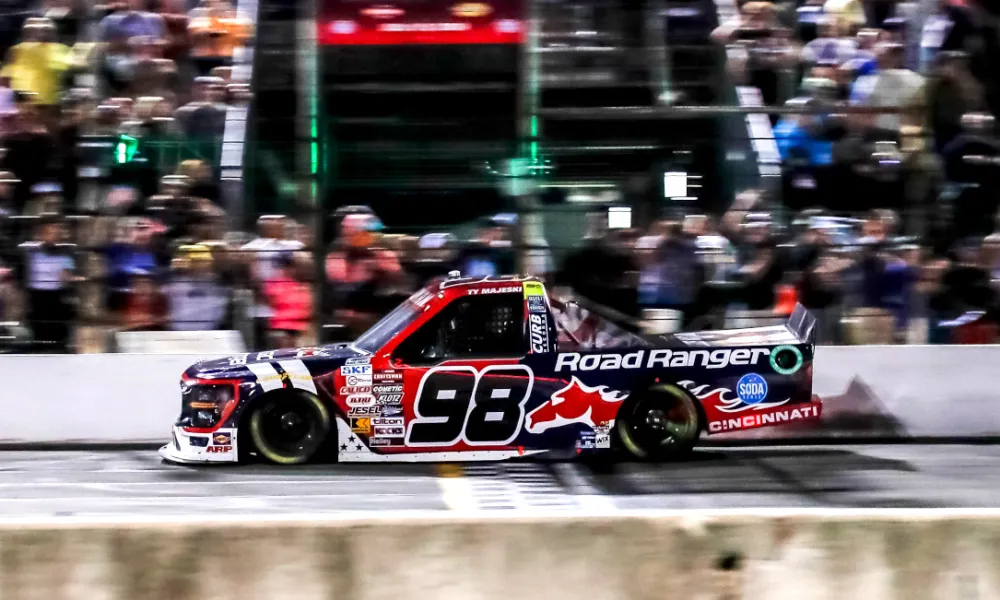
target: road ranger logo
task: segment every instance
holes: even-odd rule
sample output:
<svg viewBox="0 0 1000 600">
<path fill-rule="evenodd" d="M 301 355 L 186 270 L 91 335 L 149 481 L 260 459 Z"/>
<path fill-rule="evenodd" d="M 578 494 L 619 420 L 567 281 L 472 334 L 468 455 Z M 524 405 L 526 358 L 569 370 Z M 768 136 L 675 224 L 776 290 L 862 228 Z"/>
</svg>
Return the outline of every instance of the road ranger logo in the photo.
<svg viewBox="0 0 1000 600">
<path fill-rule="evenodd" d="M 630 353 L 616 353 L 584 355 L 579 353 L 560 353 L 556 359 L 555 372 L 567 371 L 571 372 L 601 370 L 673 368 L 701 366 L 710 369 L 719 369 L 731 365 L 741 366 L 748 365 L 755 365 L 770 354 L 770 348 L 728 349 L 709 350 L 671 350 L 667 349 L 641 350 Z"/>
</svg>

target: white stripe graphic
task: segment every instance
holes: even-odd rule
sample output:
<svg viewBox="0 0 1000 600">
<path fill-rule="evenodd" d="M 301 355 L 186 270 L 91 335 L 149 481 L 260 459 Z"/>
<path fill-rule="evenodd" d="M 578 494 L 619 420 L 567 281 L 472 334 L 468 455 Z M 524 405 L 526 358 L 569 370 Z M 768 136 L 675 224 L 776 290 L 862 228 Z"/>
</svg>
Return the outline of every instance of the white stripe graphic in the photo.
<svg viewBox="0 0 1000 600">
<path fill-rule="evenodd" d="M 307 368 L 301 360 L 285 360 L 277 362 L 289 376 L 294 388 L 303 389 L 317 395 L 317 389 L 310 373 Z"/>
<path fill-rule="evenodd" d="M 257 381 L 266 392 L 282 388 L 283 384 L 274 366 L 269 363 L 255 363 L 245 365 L 255 376 Z"/>
</svg>

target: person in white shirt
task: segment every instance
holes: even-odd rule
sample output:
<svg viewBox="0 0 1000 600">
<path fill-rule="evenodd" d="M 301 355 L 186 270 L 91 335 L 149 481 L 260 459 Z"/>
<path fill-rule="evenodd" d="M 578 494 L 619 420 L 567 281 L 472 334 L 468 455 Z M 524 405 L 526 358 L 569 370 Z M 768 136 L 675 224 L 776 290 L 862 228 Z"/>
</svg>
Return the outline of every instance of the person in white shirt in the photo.
<svg viewBox="0 0 1000 600">
<path fill-rule="evenodd" d="M 246 257 L 250 268 L 252 284 L 262 289 L 264 283 L 277 274 L 280 270 L 279 262 L 287 253 L 301 250 L 305 247 L 302 242 L 289 236 L 288 218 L 280 215 L 265 215 L 258 219 L 258 237 L 240 248 Z M 254 319 L 257 340 L 263 340 L 268 320 L 272 314 L 271 308 L 263 298 L 263 294 L 258 290 L 255 297 L 262 299 L 252 307 L 250 316 Z"/>
</svg>

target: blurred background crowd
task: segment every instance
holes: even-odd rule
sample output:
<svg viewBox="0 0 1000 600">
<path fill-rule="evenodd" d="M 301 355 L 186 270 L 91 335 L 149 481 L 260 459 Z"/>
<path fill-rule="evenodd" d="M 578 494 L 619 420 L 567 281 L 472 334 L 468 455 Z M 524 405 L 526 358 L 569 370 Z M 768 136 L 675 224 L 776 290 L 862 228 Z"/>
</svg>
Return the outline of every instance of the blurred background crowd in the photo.
<svg viewBox="0 0 1000 600">
<path fill-rule="evenodd" d="M 410 222 L 385 200 L 368 202 L 357 193 L 308 211 L 296 204 L 268 215 L 224 194 L 227 117 L 256 101 L 253 84 L 235 76 L 234 58 L 263 34 L 257 13 L 245 13 L 226 0 L 137 0 L 100 4 L 84 0 L 1 1 L 0 7 L 0 347 L 9 352 L 115 352 L 120 332 L 237 331 L 250 349 L 350 340 L 430 279 L 456 269 L 469 276 L 527 272 L 616 312 L 639 327 L 659 331 L 779 322 L 800 301 L 818 314 L 823 343 L 988 343 L 996 341 L 1000 295 L 1000 141 L 994 116 L 1000 108 L 1000 6 L 986 0 L 815 0 L 699 2 L 666 8 L 667 47 L 677 40 L 672 70 L 677 73 L 687 46 L 720 54 L 723 74 L 738 93 L 731 102 L 678 86 L 654 99 L 654 107 L 728 106 L 746 131 L 757 178 L 719 194 L 721 175 L 684 160 L 690 152 L 672 146 L 645 176 L 615 186 L 534 185 L 528 200 L 518 194 L 482 207 L 477 217 L 446 226 Z M 542 42 L 552 52 L 629 45 L 576 25 L 573 38 Z M 663 192 L 664 171 L 683 175 L 683 193 Z M 573 14 L 604 23 L 611 15 L 581 4 Z M 529 172 L 533 180 L 561 167 L 554 145 L 551 161 Z M 588 85 L 596 89 L 605 65 L 590 65 Z M 777 149 L 774 164 L 768 167 L 762 139 Z M 594 90 L 590 110 L 610 105 Z M 248 118 L 267 118 L 262 104 Z M 619 66 L 608 87 L 621 86 Z"/>
</svg>

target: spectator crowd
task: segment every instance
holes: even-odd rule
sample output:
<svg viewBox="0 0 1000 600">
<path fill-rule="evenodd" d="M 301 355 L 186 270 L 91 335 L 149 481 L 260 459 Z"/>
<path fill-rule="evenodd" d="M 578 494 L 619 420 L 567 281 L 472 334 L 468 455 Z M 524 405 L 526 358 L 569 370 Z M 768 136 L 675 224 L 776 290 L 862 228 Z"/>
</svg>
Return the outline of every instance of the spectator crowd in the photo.
<svg viewBox="0 0 1000 600">
<path fill-rule="evenodd" d="M 641 228 L 609 228 L 605 210 L 589 212 L 585 236 L 571 248 L 551 248 L 540 239 L 521 239 L 517 215 L 494 214 L 472 234 L 437 232 L 409 235 L 391 233 L 367 206 L 342 207 L 333 215 L 332 244 L 314 238 L 312 227 L 281 215 L 259 217 L 254 234 L 236 231 L 220 183 L 218 159 L 228 109 L 248 101 L 249 88 L 233 80 L 233 53 L 254 34 L 252 22 L 225 0 L 130 0 L 102 5 L 80 0 L 46 0 L 0 14 L 0 238 L 0 343 L 6 351 L 89 352 L 114 350 L 115 332 L 240 330 L 251 347 L 290 346 L 349 339 L 362 332 L 429 279 L 457 269 L 467 276 L 505 275 L 519 267 L 649 327 L 678 329 L 754 324 L 787 315 L 798 300 L 819 315 L 821 341 L 828 343 L 994 341 L 1000 295 L 1000 195 L 1000 144 L 993 116 L 1000 108 L 998 7 L 977 0 L 740 2 L 738 15 L 712 33 L 713 40 L 741 51 L 730 53 L 729 70 L 739 82 L 759 88 L 765 103 L 789 108 L 771 120 L 783 163 L 780 187 L 742 192 L 725 215 L 674 212 Z"/>
</svg>

